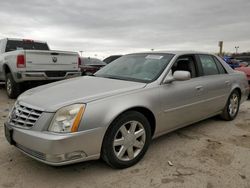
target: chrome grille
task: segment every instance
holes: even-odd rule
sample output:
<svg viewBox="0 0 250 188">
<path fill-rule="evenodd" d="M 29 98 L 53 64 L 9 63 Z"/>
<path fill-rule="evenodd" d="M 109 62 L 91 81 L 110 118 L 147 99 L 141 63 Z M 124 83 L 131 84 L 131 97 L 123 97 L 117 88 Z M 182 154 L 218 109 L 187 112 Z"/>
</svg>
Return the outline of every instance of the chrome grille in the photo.
<svg viewBox="0 0 250 188">
<path fill-rule="evenodd" d="M 11 125 L 21 127 L 27 128 L 31 128 L 36 122 L 41 115 L 42 113 L 42 111 L 37 110 L 18 104 L 16 104 L 13 109 L 11 113 L 10 114 L 9 121 Z"/>
</svg>

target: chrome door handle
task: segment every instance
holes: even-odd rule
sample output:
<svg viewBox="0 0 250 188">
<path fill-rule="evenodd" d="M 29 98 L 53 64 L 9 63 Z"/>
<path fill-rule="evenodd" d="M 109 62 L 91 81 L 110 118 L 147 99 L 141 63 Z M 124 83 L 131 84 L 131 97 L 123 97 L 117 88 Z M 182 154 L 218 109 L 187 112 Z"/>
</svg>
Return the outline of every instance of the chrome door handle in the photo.
<svg viewBox="0 0 250 188">
<path fill-rule="evenodd" d="M 196 90 L 200 91 L 203 90 L 203 86 L 196 86 Z"/>
<path fill-rule="evenodd" d="M 230 85 L 230 81 L 225 81 L 225 84 L 229 86 Z"/>
</svg>

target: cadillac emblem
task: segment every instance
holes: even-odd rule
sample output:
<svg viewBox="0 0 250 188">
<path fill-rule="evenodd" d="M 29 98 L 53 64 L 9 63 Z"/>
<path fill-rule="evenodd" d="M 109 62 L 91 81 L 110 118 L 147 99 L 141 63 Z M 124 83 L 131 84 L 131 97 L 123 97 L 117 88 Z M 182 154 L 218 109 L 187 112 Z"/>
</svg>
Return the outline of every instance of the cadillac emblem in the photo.
<svg viewBox="0 0 250 188">
<path fill-rule="evenodd" d="M 11 119 L 17 119 L 17 118 L 20 114 L 19 110 L 15 108 L 15 110 L 14 108 L 12 112 L 11 113 Z"/>
</svg>

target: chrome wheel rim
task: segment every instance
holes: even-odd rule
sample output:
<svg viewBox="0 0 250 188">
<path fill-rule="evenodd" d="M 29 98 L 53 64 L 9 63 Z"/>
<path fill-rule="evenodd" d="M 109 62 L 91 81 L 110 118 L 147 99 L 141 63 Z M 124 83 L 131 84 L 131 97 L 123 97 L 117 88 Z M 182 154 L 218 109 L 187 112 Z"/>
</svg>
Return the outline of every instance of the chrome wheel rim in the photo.
<svg viewBox="0 0 250 188">
<path fill-rule="evenodd" d="M 10 93 L 11 95 L 12 89 L 12 85 L 10 79 L 7 79 L 6 88 L 6 89 L 9 95 Z"/>
<path fill-rule="evenodd" d="M 228 109 L 229 109 L 229 113 L 231 117 L 235 116 L 235 113 L 236 115 L 238 109 L 239 101 L 237 94 L 233 93 L 231 97 L 230 96 L 230 101 Z"/>
<path fill-rule="evenodd" d="M 145 130 L 143 126 L 140 122 L 136 121 L 129 121 L 121 126 L 117 132 L 114 138 L 113 145 L 113 149 L 116 156 L 119 160 L 124 161 L 128 161 L 132 160 L 139 155 L 143 148 L 145 144 L 146 136 Z"/>
</svg>

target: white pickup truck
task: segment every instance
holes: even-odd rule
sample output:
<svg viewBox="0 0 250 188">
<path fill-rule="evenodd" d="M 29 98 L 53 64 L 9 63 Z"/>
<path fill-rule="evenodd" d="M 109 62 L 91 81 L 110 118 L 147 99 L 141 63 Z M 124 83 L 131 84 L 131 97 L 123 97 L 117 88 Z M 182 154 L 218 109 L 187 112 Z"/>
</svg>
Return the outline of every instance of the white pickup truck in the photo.
<svg viewBox="0 0 250 188">
<path fill-rule="evenodd" d="M 50 50 L 46 42 L 30 40 L 20 39 L 13 39 L 8 38 L 0 40 L 0 81 L 5 81 L 7 93 L 10 98 L 16 98 L 20 93 L 22 88 L 21 87 L 24 82 L 60 80 L 73 77 L 80 76 L 81 74 L 79 67 L 80 63 L 80 59 L 77 53 L 75 52 L 58 51 Z"/>
</svg>

